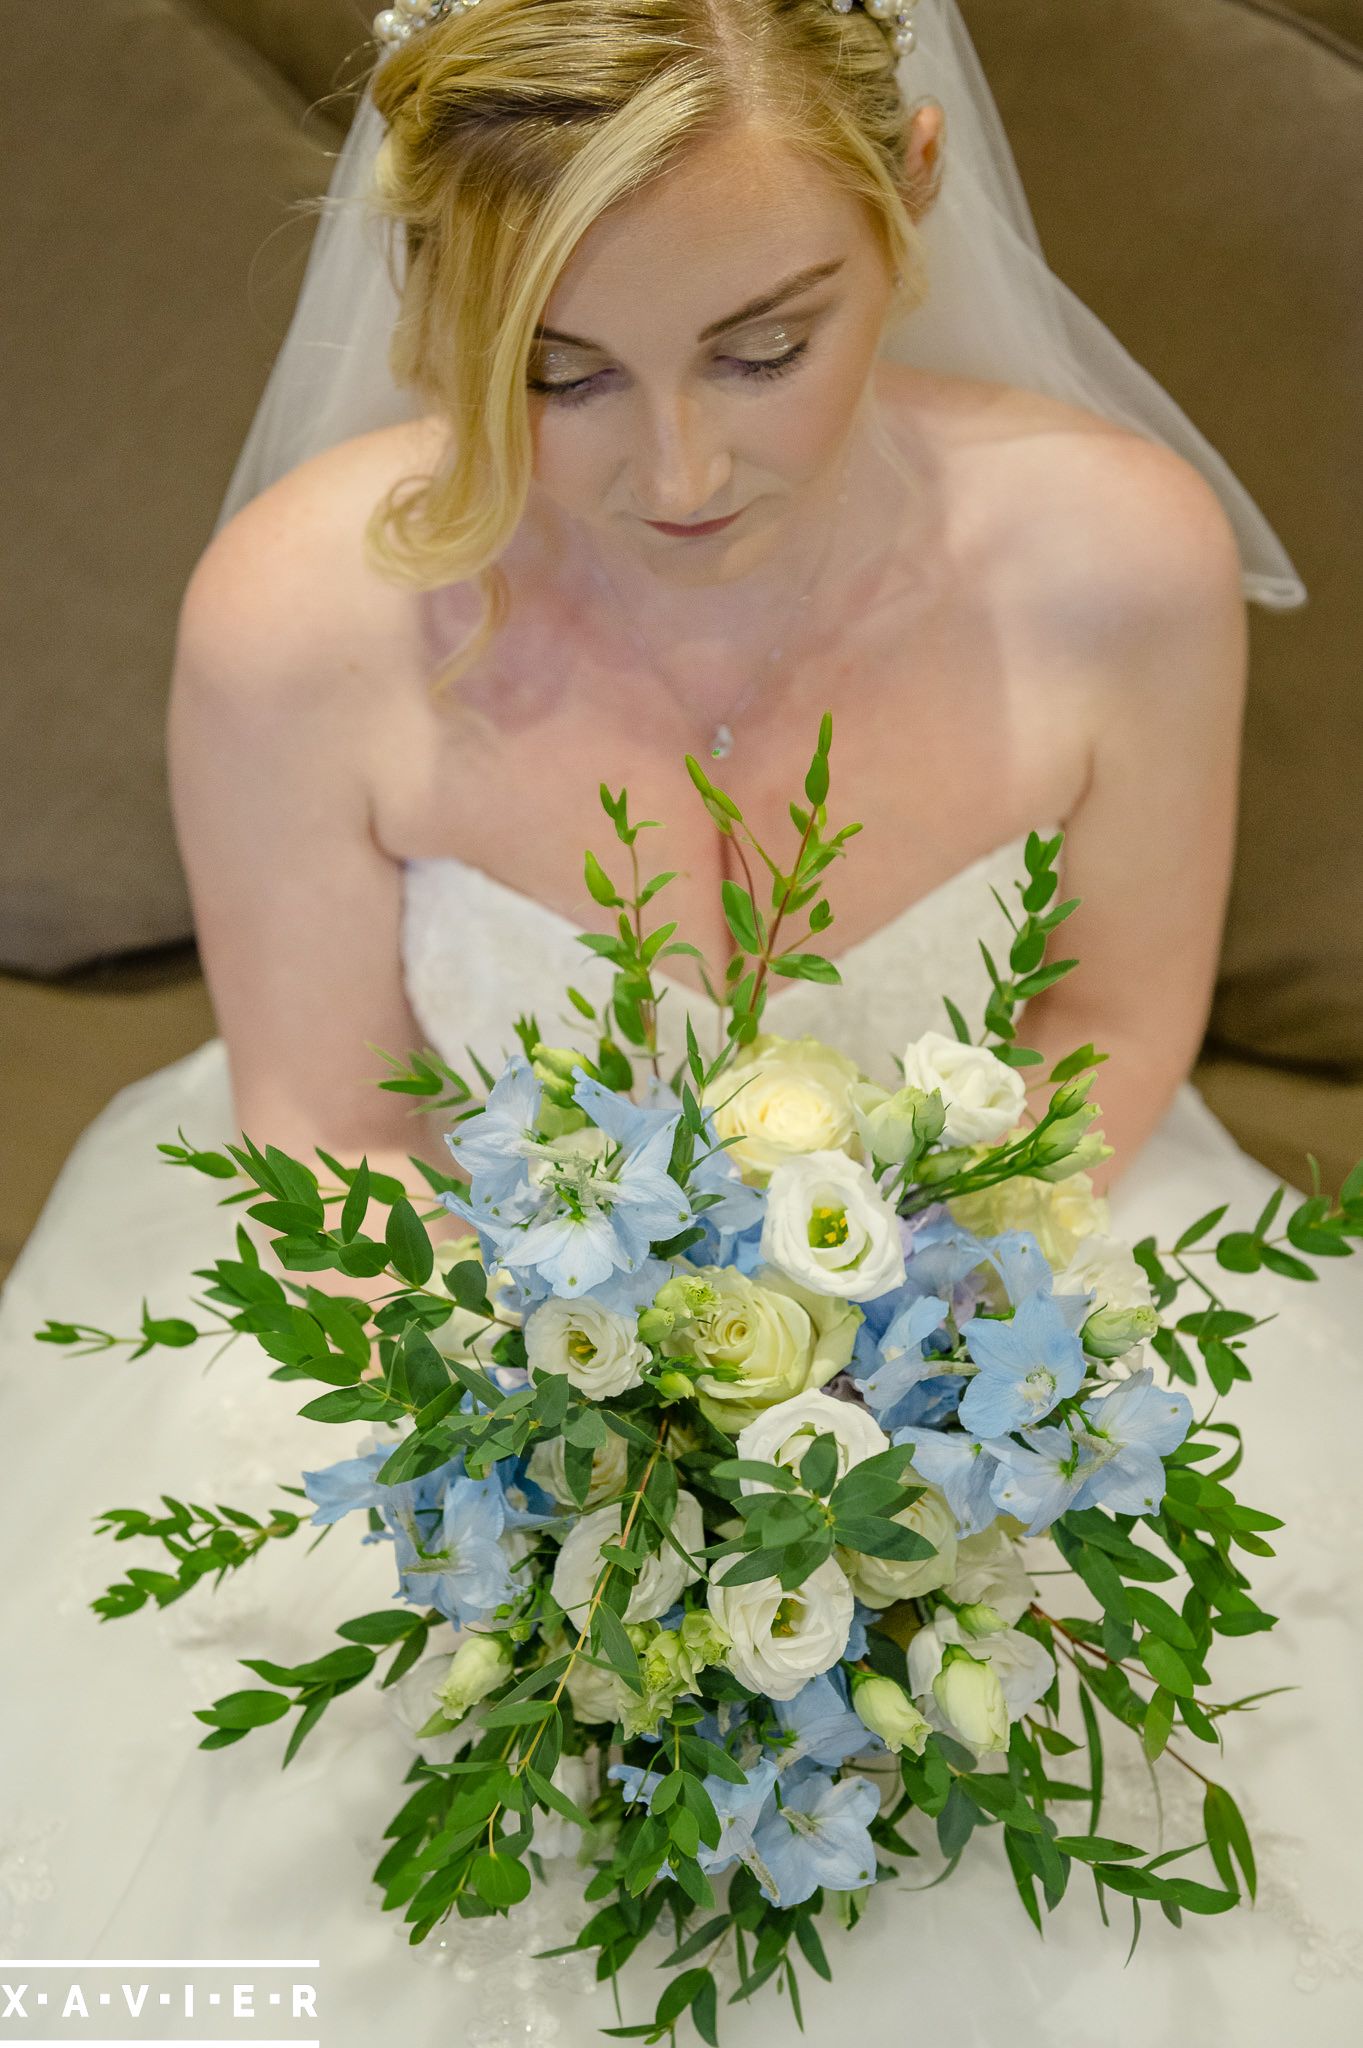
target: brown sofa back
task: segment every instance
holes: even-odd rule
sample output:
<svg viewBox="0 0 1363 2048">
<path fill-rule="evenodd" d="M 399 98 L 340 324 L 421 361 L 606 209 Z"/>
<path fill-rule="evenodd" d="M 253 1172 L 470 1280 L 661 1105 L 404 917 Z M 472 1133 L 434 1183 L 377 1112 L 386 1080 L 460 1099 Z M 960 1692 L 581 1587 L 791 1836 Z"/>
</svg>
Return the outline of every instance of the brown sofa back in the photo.
<svg viewBox="0 0 1363 2048">
<path fill-rule="evenodd" d="M 964 12 L 997 94 L 1050 262 L 1178 399 L 1245 480 L 1282 536 L 1311 593 L 1307 607 L 1286 616 L 1253 611 L 1253 660 L 1236 877 L 1211 1036 L 1214 1046 L 1260 1059 L 1363 1076 L 1363 690 L 1358 683 L 1363 604 L 1356 540 L 1363 523 L 1363 270 L 1357 258 L 1363 210 L 1363 55 L 1282 7 L 1235 0 L 965 0 Z M 1363 0 L 1333 0 L 1331 11 L 1363 27 Z"/>
<path fill-rule="evenodd" d="M 312 229 L 288 207 L 324 187 L 339 132 L 315 116 L 304 129 L 305 100 L 287 80 L 195 7 L 156 0 L 101 0 L 97 7 L 33 6 L 9 48 L 7 160 L 23 168 L 0 188 L 0 244 L 7 252 L 2 368 L 6 408 L 6 482 L 0 503 L 5 569 L 0 588 L 0 964 L 37 974 L 186 936 L 191 920 L 170 826 L 163 763 L 164 706 L 180 596 L 213 520 L 293 304 Z M 313 0 L 318 22 L 337 9 Z"/>
</svg>

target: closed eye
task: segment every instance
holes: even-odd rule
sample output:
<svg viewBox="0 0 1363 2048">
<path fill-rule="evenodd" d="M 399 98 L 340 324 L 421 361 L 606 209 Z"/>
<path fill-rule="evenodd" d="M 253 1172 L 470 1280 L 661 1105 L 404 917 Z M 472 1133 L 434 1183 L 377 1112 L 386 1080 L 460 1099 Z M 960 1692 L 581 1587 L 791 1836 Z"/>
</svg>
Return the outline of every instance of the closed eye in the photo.
<svg viewBox="0 0 1363 2048">
<path fill-rule="evenodd" d="M 808 338 L 795 344 L 779 356 L 754 359 L 739 357 L 718 357 L 716 366 L 725 367 L 742 379 L 761 380 L 783 376 L 791 371 L 808 350 L 809 342 Z M 579 404 L 605 390 L 604 381 L 613 373 L 606 369 L 576 380 L 552 382 L 531 377 L 527 381 L 529 390 L 556 403 L 567 405 Z"/>
</svg>

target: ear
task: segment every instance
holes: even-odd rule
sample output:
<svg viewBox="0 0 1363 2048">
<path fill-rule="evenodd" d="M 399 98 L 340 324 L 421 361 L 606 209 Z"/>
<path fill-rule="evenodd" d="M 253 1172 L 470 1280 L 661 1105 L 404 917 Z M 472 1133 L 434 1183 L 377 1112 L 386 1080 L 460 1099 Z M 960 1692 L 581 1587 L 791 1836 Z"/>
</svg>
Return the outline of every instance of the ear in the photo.
<svg viewBox="0 0 1363 2048">
<path fill-rule="evenodd" d="M 905 146 L 903 180 L 905 203 L 913 219 L 918 220 L 928 211 L 936 197 L 941 177 L 946 124 L 944 110 L 937 101 L 929 99 L 919 104 L 911 114 Z"/>
</svg>

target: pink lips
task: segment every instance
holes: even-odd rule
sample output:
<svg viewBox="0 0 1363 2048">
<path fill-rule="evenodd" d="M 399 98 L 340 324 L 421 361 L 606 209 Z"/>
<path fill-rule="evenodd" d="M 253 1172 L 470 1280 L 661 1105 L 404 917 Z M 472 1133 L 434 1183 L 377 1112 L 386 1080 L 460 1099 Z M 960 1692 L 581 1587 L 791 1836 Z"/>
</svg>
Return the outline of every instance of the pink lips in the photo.
<svg viewBox="0 0 1363 2048">
<path fill-rule="evenodd" d="M 740 514 L 736 513 L 723 518 L 700 523 L 685 525 L 654 521 L 646 521 L 654 530 L 670 535 L 696 537 L 715 533 L 732 523 Z"/>
</svg>

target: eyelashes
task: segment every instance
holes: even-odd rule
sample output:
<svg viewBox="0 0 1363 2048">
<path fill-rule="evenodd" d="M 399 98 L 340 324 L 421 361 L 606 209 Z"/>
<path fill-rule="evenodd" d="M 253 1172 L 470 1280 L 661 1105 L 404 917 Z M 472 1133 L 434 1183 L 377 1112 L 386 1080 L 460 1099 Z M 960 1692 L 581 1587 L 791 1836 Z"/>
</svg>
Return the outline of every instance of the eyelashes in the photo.
<svg viewBox="0 0 1363 2048">
<path fill-rule="evenodd" d="M 808 349 L 810 342 L 806 339 L 794 345 L 781 356 L 760 360 L 736 357 L 724 359 L 743 380 L 764 381 L 785 376 L 795 368 Z M 557 405 L 567 407 L 580 405 L 600 391 L 600 378 L 609 373 L 600 372 L 566 383 L 553 384 L 530 378 L 527 385 L 531 391 Z"/>
</svg>

